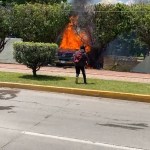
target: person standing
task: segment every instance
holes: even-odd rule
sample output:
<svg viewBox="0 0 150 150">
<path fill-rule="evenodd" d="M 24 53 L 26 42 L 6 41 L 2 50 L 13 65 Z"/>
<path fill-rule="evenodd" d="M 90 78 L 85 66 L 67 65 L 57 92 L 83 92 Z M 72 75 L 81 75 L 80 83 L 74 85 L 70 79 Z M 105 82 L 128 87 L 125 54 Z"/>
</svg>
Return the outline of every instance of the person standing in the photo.
<svg viewBox="0 0 150 150">
<path fill-rule="evenodd" d="M 76 78 L 75 82 L 77 85 L 78 82 L 78 80 L 79 76 L 81 70 L 82 72 L 83 77 L 84 81 L 84 84 L 87 84 L 86 77 L 85 67 L 87 64 L 88 59 L 87 55 L 85 51 L 85 46 L 81 46 L 80 49 L 81 50 L 76 51 L 74 55 L 74 61 L 76 74 Z"/>
</svg>

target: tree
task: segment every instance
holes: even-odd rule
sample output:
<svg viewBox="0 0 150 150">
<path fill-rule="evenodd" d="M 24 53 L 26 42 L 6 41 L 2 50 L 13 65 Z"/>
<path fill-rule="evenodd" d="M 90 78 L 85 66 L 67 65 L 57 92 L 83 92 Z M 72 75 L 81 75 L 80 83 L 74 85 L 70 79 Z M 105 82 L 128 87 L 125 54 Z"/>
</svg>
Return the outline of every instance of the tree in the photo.
<svg viewBox="0 0 150 150">
<path fill-rule="evenodd" d="M 5 5 L 13 3 L 20 4 L 31 3 L 35 3 L 48 4 L 52 4 L 64 2 L 68 1 L 66 0 L 1 0 L 3 5 Z"/>
<path fill-rule="evenodd" d="M 146 4 L 140 5 L 141 4 L 137 4 L 132 6 L 134 10 L 133 12 L 133 16 L 134 16 L 132 19 L 134 26 L 135 31 L 137 34 L 139 38 L 139 40 L 146 44 L 148 47 L 150 52 L 150 4 Z"/>
<path fill-rule="evenodd" d="M 44 42 L 55 43 L 57 40 L 58 36 L 68 22 L 69 20 L 69 11 L 64 11 L 64 5 L 60 4 L 54 5 L 30 4 L 25 4 L 23 5 L 15 5 L 12 10 L 11 20 L 12 24 L 11 25 L 12 33 L 18 37 L 22 38 L 24 40 L 22 41 Z"/>
<path fill-rule="evenodd" d="M 54 61 L 56 50 L 59 47 L 56 44 L 42 43 L 24 42 L 14 43 L 14 57 L 18 63 L 24 64 L 25 65 L 29 68 L 32 69 L 33 75 L 35 77 L 37 76 L 36 72 L 46 63 L 48 62 L 52 64 Z"/>
<path fill-rule="evenodd" d="M 107 50 L 107 54 L 115 55 L 120 56 L 129 56 L 138 57 L 142 56 L 145 57 L 145 55 L 147 52 L 148 51 L 148 47 L 143 42 L 139 40 L 135 31 L 131 31 L 130 33 L 123 33 L 123 34 L 118 36 L 118 38 L 111 42 L 108 47 Z"/>
<path fill-rule="evenodd" d="M 94 45 L 96 45 L 97 48 L 96 53 L 97 59 L 96 57 L 95 63 L 99 63 L 99 59 L 103 60 L 102 55 L 106 48 L 108 44 L 116 38 L 118 38 L 116 37 L 124 32 L 126 32 L 130 31 L 131 27 L 131 13 L 129 10 L 129 6 L 128 6 L 124 4 L 109 5 L 99 4 L 95 6 L 95 15 L 93 19 L 95 20 L 93 20 L 95 23 L 95 30 L 94 28 L 95 37 L 96 41 Z"/>
<path fill-rule="evenodd" d="M 134 4 L 141 4 L 139 5 L 143 4 L 146 4 L 150 3 L 150 0 L 133 0 Z"/>
</svg>

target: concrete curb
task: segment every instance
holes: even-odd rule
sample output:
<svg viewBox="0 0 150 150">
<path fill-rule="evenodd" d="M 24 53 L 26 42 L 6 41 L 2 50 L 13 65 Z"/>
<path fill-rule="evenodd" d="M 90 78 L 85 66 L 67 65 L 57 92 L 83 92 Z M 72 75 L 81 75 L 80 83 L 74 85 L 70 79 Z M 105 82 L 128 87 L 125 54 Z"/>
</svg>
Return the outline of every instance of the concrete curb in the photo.
<svg viewBox="0 0 150 150">
<path fill-rule="evenodd" d="M 107 91 L 91 90 L 86 89 L 70 88 L 63 87 L 47 86 L 38 85 L 28 84 L 17 83 L 5 82 L 0 82 L 0 86 L 2 87 L 17 88 L 23 89 L 36 90 L 41 91 L 56 92 L 63 93 L 74 94 L 81 95 L 92 96 L 101 97 L 117 99 L 126 100 L 137 101 L 142 102 L 146 102 L 150 103 L 150 95 L 134 94 L 129 93 L 113 92 Z"/>
</svg>

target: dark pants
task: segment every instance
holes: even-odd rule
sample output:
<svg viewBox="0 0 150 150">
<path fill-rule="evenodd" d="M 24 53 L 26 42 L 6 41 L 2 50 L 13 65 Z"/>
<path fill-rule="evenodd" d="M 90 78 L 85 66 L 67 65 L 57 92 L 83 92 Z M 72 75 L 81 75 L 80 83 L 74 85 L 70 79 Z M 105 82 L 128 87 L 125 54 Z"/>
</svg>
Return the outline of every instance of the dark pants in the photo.
<svg viewBox="0 0 150 150">
<path fill-rule="evenodd" d="M 76 77 L 79 77 L 80 71 L 81 70 L 82 71 L 83 79 L 84 79 L 84 83 L 86 83 L 86 78 L 85 67 L 83 66 L 75 66 L 76 72 Z"/>
</svg>

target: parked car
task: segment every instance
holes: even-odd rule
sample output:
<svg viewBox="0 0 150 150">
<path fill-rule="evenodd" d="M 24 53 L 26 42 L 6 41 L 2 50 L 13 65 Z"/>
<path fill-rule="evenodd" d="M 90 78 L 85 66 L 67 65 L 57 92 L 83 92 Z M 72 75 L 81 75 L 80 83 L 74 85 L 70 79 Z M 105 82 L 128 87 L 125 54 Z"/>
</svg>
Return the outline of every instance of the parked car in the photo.
<svg viewBox="0 0 150 150">
<path fill-rule="evenodd" d="M 76 51 L 66 50 L 58 50 L 55 57 L 55 62 L 56 66 L 73 66 L 74 65 L 73 60 L 73 56 L 75 52 Z"/>
</svg>

